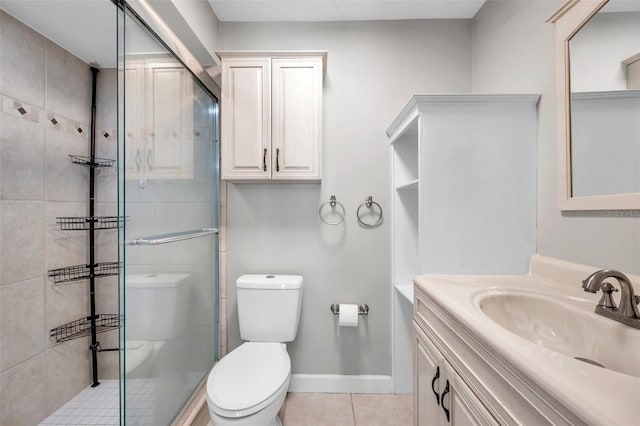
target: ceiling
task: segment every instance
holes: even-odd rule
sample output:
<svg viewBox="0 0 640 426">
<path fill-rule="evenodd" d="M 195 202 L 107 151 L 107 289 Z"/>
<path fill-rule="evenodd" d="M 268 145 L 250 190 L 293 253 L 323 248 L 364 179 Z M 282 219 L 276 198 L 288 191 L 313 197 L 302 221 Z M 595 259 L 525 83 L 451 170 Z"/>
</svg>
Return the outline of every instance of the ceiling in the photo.
<svg viewBox="0 0 640 426">
<path fill-rule="evenodd" d="M 291 21 L 332 21 L 387 20 L 422 19 L 444 19 L 451 18 L 468 19 L 473 17 L 483 4 L 485 0 L 414 0 L 410 1 L 396 0 L 208 0 L 215 13 L 221 21 L 272 21 L 276 22 Z"/>
<path fill-rule="evenodd" d="M 195 56 L 205 65 L 213 61 L 175 7 L 177 2 L 208 2 L 221 21 L 329 21 L 415 19 L 472 18 L 484 2 L 484 0 L 326 0 L 148 0 L 183 42 L 187 43 Z M 86 62 L 104 68 L 115 67 L 117 62 L 116 51 L 116 8 L 110 0 L 0 0 L 0 8 Z M 136 25 L 127 24 L 127 52 L 150 53 L 160 52 L 165 50 L 151 39 Z"/>
</svg>

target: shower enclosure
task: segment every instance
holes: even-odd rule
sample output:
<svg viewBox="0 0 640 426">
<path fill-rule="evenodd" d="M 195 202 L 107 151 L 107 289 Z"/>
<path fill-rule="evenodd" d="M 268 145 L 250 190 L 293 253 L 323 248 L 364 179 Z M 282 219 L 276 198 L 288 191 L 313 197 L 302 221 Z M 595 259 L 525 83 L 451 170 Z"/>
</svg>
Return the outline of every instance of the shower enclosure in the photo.
<svg viewBox="0 0 640 426">
<path fill-rule="evenodd" d="M 168 47 L 176 40 L 161 41 L 149 26 L 141 21 L 138 12 L 150 12 L 146 9 L 136 11 L 121 3 L 118 27 L 118 90 L 119 96 L 118 215 L 125 218 L 119 237 L 119 257 L 123 265 L 120 277 L 120 311 L 122 318 L 119 341 L 120 366 L 121 424 L 134 423 L 141 417 L 151 424 L 169 424 L 208 374 L 217 356 L 218 304 L 218 183 L 217 99 Z"/>
<path fill-rule="evenodd" d="M 218 105 L 211 79 L 145 0 L 83 0 L 47 1 L 1 0 L 0 11 L 0 285 L 0 424 L 139 424 L 170 425 L 205 379 L 218 357 L 218 216 L 219 208 Z"/>
</svg>

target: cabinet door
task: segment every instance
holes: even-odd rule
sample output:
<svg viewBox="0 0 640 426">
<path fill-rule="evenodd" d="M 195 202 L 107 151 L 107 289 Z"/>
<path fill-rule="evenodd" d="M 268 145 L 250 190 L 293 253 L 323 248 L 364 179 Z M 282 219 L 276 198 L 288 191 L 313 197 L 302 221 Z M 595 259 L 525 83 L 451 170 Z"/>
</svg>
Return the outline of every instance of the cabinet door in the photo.
<svg viewBox="0 0 640 426">
<path fill-rule="evenodd" d="M 157 61 L 148 61 L 146 65 L 145 78 L 145 97 L 147 102 L 144 138 L 146 138 L 144 161 L 147 177 L 159 179 L 193 179 L 194 146 L 193 137 L 193 117 L 194 91 L 192 78 L 185 69 L 174 61 L 161 62 Z"/>
<path fill-rule="evenodd" d="M 118 81 L 120 85 L 124 85 L 126 101 L 124 104 L 124 111 L 119 112 L 121 115 L 120 120 L 126 117 L 124 132 L 124 151 L 125 175 L 127 179 L 136 179 L 144 176 L 145 172 L 144 155 L 143 125 L 144 117 L 143 113 L 144 107 L 144 61 L 127 61 L 126 66 L 124 71 L 119 71 L 119 77 Z"/>
<path fill-rule="evenodd" d="M 234 180 L 267 180 L 271 178 L 271 58 L 239 58 L 222 61 L 221 127 L 221 179 Z"/>
<path fill-rule="evenodd" d="M 443 387 L 444 379 L 444 373 L 440 365 L 442 361 L 441 355 L 430 343 L 422 331 L 414 323 L 414 425 L 421 426 L 433 426 L 439 423 L 441 395 L 440 387 Z"/>
<path fill-rule="evenodd" d="M 481 402 L 447 362 L 444 359 L 442 363 L 443 377 L 441 399 L 441 419 L 445 421 L 440 424 L 459 426 L 498 425 L 498 423 Z"/>
<path fill-rule="evenodd" d="M 426 425 L 431 426 L 493 426 L 499 424 L 481 402 L 447 362 L 444 357 L 424 333 L 417 324 L 414 324 L 414 352 L 415 373 L 414 396 L 414 424 L 420 426 Z"/>
<path fill-rule="evenodd" d="M 322 99 L 322 58 L 306 58 L 304 59 L 272 59 L 272 127 L 272 180 L 321 180 L 321 121 Z"/>
</svg>

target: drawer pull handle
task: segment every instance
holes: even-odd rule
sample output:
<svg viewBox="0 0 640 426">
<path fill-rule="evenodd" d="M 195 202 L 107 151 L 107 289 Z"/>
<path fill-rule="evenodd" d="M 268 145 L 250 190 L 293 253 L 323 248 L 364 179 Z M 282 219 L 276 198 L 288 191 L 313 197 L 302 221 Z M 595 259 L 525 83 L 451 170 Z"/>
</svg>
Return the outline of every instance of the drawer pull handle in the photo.
<svg viewBox="0 0 640 426">
<path fill-rule="evenodd" d="M 442 403 L 442 408 L 446 416 L 447 420 L 447 422 L 450 422 L 450 409 L 446 408 L 444 402 L 444 398 L 450 391 L 450 387 L 449 382 L 447 379 L 446 384 L 446 385 L 441 397 Z"/>
<path fill-rule="evenodd" d="M 265 148 L 263 152 L 263 171 L 266 172 L 267 170 L 266 159 L 267 153 L 267 149 Z"/>
<path fill-rule="evenodd" d="M 278 147 L 276 150 L 276 172 L 278 172 L 280 171 L 279 162 L 279 154 L 280 150 Z"/>
<path fill-rule="evenodd" d="M 435 386 L 436 381 L 440 378 L 440 373 L 439 366 L 437 366 L 435 375 L 434 376 L 431 383 L 431 387 L 436 399 L 437 404 L 440 405 L 440 396 L 438 392 L 436 391 Z"/>
</svg>

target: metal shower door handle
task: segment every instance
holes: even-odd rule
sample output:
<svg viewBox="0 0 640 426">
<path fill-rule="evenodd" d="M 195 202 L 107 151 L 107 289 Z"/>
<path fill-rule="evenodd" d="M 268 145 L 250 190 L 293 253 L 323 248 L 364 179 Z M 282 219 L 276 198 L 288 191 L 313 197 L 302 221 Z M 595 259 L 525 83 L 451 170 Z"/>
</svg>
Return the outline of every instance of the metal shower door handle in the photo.
<svg viewBox="0 0 640 426">
<path fill-rule="evenodd" d="M 157 245 L 170 243 L 203 237 L 206 236 L 219 233 L 218 228 L 203 228 L 205 229 L 200 229 L 164 234 L 131 240 L 126 242 L 127 245 L 145 246 L 152 245 Z"/>
</svg>

